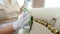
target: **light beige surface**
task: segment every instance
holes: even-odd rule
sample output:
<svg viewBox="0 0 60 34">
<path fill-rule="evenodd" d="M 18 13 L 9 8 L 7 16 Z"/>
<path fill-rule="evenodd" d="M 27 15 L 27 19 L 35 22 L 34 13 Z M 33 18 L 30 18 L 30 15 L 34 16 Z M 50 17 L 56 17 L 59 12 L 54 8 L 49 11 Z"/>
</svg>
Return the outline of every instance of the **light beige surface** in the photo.
<svg viewBox="0 0 60 34">
<path fill-rule="evenodd" d="M 55 24 L 55 22 L 52 22 L 52 18 L 56 18 L 56 20 L 59 16 L 60 17 L 59 13 L 60 15 L 60 8 L 34 8 L 31 10 L 31 14 L 36 18 L 42 20 L 47 20 L 53 27 Z"/>
<path fill-rule="evenodd" d="M 40 20 L 47 20 L 48 23 L 49 23 L 58 30 L 60 31 L 60 8 L 34 8 L 31 10 L 31 13 L 33 17 L 37 18 L 37 19 L 40 19 Z M 34 23 L 32 28 L 32 33 L 37 34 L 37 33 L 42 33 L 43 34 L 43 33 L 45 34 L 47 32 L 47 33 L 50 33 L 51 34 L 47 29 L 45 29 L 45 27 L 36 23 Z M 52 18 L 56 18 L 56 22 L 54 22 L 52 21 Z M 39 32 L 39 29 L 41 30 L 41 32 Z M 47 31 L 44 30 L 47 30 Z M 44 33 L 44 32 L 46 32 Z M 41 29 L 40 29 L 41 28 Z M 48 32 L 47 31 L 48 31 Z"/>
<path fill-rule="evenodd" d="M 8 0 L 4 0 L 5 3 L 4 3 L 4 5 L 0 4 L 0 16 L 2 16 L 2 17 L 0 17 L 0 20 L 4 20 L 4 23 L 6 21 L 8 22 L 7 20 L 13 21 L 12 20 L 16 20 L 18 17 L 20 13 L 20 8 L 19 5 L 17 4 L 17 1 L 11 1 L 11 3 L 10 4 Z M 11 20 L 11 19 L 13 19 Z M 6 19 L 6 20 L 5 19 Z"/>
<path fill-rule="evenodd" d="M 53 34 L 48 28 L 36 22 L 33 22 L 33 26 L 31 31 L 30 34 Z"/>
</svg>

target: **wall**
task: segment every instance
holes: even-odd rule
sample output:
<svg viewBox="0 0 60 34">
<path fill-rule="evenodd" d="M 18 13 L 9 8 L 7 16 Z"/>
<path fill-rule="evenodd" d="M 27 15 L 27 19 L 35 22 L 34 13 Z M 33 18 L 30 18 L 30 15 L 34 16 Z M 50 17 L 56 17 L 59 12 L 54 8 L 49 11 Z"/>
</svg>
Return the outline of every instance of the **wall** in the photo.
<svg viewBox="0 0 60 34">
<path fill-rule="evenodd" d="M 33 8 L 42 7 L 44 6 L 44 1 L 46 0 L 33 0 Z"/>
</svg>

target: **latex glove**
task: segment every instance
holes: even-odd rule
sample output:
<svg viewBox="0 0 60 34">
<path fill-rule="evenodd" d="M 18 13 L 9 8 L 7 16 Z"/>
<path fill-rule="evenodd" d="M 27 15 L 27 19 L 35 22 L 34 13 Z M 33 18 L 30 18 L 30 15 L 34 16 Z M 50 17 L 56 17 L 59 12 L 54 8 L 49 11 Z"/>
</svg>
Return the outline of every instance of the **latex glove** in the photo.
<svg viewBox="0 0 60 34">
<path fill-rule="evenodd" d="M 25 25 L 28 24 L 29 20 L 29 15 L 26 13 L 22 12 L 20 16 L 18 18 L 17 22 L 13 23 L 13 28 L 16 30 L 20 30 L 18 29 L 24 28 Z"/>
</svg>

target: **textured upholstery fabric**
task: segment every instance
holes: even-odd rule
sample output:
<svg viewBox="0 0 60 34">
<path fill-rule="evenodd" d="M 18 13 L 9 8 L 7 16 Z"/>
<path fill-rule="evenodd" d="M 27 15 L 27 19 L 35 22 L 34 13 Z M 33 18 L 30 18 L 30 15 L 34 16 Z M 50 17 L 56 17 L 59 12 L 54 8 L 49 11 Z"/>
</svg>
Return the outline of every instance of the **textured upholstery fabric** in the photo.
<svg viewBox="0 0 60 34">
<path fill-rule="evenodd" d="M 31 34 L 53 34 L 48 28 L 34 21 L 33 24 L 32 29 L 30 33 Z"/>
<path fill-rule="evenodd" d="M 3 22 L 7 22 L 12 21 L 17 19 L 20 13 L 20 8 L 17 1 L 15 0 L 11 1 L 13 0 L 1 0 L 5 3 L 3 4 L 0 3 L 0 22 L 2 23 Z"/>
<path fill-rule="evenodd" d="M 33 8 L 31 11 L 32 16 L 38 19 L 48 21 L 52 26 L 56 24 L 53 24 L 56 22 L 53 23 L 52 19 L 55 18 L 57 20 L 58 17 L 60 17 L 59 13 L 60 15 L 60 10 L 59 12 L 60 8 Z"/>
<path fill-rule="evenodd" d="M 31 11 L 32 16 L 38 19 L 47 21 L 49 23 L 58 30 L 60 31 L 60 8 L 33 8 Z M 41 25 L 37 24 L 39 23 L 33 22 L 32 31 L 31 29 L 31 34 L 38 34 L 36 33 L 41 34 L 39 33 L 44 34 L 50 34 L 52 33 L 48 31 L 50 30 L 44 29 L 47 28 L 43 26 L 40 24 Z M 53 22 L 53 18 L 57 19 L 55 20 L 57 21 Z M 46 31 L 45 32 L 45 30 L 46 30 Z"/>
</svg>

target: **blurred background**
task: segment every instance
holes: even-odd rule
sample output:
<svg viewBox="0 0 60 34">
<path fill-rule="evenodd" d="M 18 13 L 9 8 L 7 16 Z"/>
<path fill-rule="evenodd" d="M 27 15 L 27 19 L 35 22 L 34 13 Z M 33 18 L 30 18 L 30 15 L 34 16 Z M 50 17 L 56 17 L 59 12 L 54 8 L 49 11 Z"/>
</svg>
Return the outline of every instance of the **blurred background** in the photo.
<svg viewBox="0 0 60 34">
<path fill-rule="evenodd" d="M 33 8 L 38 8 L 36 7 L 40 8 L 38 7 L 48 8 L 59 7 L 60 7 L 60 0 L 33 0 Z"/>
<path fill-rule="evenodd" d="M 46 8 L 56 7 L 60 7 L 60 0 L 32 0 L 32 6 L 33 8 L 37 8 L 41 7 Z M 24 4 L 24 0 L 18 0 L 22 6 L 23 2 Z M 0 3 L 4 4 L 5 3 L 1 0 L 0 1 Z M 7 1 L 6 0 L 6 2 L 7 2 Z"/>
</svg>

